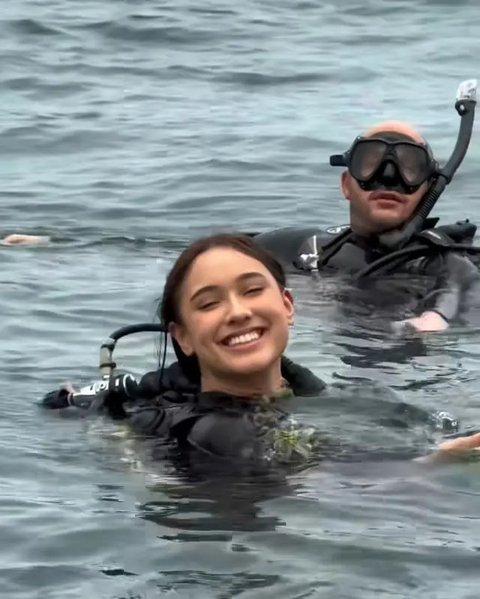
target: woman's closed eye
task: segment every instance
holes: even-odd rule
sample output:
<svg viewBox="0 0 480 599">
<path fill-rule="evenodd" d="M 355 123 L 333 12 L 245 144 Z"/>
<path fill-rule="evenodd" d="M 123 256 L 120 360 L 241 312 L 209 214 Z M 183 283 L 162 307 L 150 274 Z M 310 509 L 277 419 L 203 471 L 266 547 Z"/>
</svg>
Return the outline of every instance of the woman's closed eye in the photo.
<svg viewBox="0 0 480 599">
<path fill-rule="evenodd" d="M 218 296 L 214 295 L 203 295 L 195 299 L 195 309 L 202 311 L 208 311 L 214 309 L 220 305 L 224 298 L 223 293 Z M 242 289 L 238 289 L 235 293 L 239 295 L 250 296 L 254 297 L 260 295 L 265 290 L 266 286 L 258 283 L 255 283 Z"/>
<path fill-rule="evenodd" d="M 206 299 L 198 303 L 197 308 L 198 310 L 205 311 L 215 308 L 219 304 L 219 300 L 217 299 Z"/>
<path fill-rule="evenodd" d="M 250 287 L 245 290 L 245 295 L 258 295 L 263 292 L 265 288 L 264 286 L 256 285 L 251 287 Z"/>
</svg>

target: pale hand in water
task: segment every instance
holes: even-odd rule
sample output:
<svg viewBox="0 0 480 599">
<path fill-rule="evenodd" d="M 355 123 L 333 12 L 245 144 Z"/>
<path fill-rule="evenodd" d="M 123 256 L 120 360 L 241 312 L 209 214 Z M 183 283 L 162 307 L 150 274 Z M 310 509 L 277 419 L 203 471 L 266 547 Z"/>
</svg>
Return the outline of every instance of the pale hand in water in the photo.
<svg viewBox="0 0 480 599">
<path fill-rule="evenodd" d="M 37 245 L 48 242 L 49 238 L 45 236 L 30 235 L 24 234 L 11 234 L 0 240 L 0 244 L 5 245 Z"/>
<path fill-rule="evenodd" d="M 420 332 L 436 332 L 446 330 L 449 326 L 447 321 L 439 314 L 433 311 L 426 311 L 418 317 L 408 319 L 394 323 L 394 328 L 398 330 L 409 330 Z"/>
<path fill-rule="evenodd" d="M 478 450 L 480 447 L 480 433 L 476 433 L 469 436 L 461 437 L 445 441 L 440 444 L 438 450 L 440 452 L 467 452 L 473 450 Z"/>
<path fill-rule="evenodd" d="M 441 464 L 467 460 L 477 455 L 480 449 L 480 433 L 476 433 L 469 436 L 462 436 L 442 442 L 434 452 L 422 457 L 416 458 L 414 461 L 425 463 Z"/>
</svg>

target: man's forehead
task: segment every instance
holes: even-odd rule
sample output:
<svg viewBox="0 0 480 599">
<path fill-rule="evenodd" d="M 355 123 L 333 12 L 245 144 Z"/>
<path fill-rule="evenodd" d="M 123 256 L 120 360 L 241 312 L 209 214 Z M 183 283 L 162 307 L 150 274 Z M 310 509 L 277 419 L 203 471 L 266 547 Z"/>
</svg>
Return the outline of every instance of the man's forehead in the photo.
<svg viewBox="0 0 480 599">
<path fill-rule="evenodd" d="M 365 137 L 372 137 L 381 133 L 386 134 L 402 136 L 407 139 L 412 140 L 418 143 L 425 143 L 423 136 L 411 125 L 408 123 L 400 121 L 384 121 L 369 128 L 363 135 Z"/>
<path fill-rule="evenodd" d="M 407 141 L 411 142 L 420 143 L 415 139 L 408 135 L 394 131 L 382 130 L 383 131 L 378 131 L 366 137 L 371 138 L 380 138 L 390 142 L 401 141 Z"/>
</svg>

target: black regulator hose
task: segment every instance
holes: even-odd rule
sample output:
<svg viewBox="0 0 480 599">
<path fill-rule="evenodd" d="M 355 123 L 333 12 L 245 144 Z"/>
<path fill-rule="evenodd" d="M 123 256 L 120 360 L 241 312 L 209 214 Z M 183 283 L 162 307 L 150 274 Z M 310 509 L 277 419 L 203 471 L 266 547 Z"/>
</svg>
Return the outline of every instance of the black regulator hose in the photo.
<svg viewBox="0 0 480 599">
<path fill-rule="evenodd" d="M 480 247 L 473 246 L 466 244 L 454 244 L 442 246 L 424 245 L 411 246 L 395 251 L 380 258 L 374 262 L 368 265 L 364 268 L 356 275 L 355 279 L 361 279 L 387 267 L 391 262 L 395 262 L 397 259 L 404 258 L 405 262 L 411 259 L 426 256 L 432 252 L 432 247 L 436 247 L 438 252 L 447 251 L 456 251 L 474 254 L 480 254 Z"/>
<path fill-rule="evenodd" d="M 129 335 L 144 332 L 157 332 L 166 333 L 166 327 L 160 323 L 140 323 L 125 326 L 118 329 L 113 332 L 106 341 L 103 342 L 100 348 L 100 360 L 99 367 L 103 379 L 109 379 L 112 377 L 113 371 L 116 365 L 113 361 L 113 353 L 117 342 L 122 338 Z"/>
</svg>

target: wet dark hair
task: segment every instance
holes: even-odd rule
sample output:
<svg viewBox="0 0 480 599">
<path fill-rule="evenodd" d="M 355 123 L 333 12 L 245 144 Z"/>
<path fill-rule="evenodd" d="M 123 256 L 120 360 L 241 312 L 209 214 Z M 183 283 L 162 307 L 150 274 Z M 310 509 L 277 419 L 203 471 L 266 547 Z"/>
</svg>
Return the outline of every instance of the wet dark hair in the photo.
<svg viewBox="0 0 480 599">
<path fill-rule="evenodd" d="M 264 265 L 276 281 L 280 289 L 284 289 L 286 285 L 286 276 L 283 268 L 273 255 L 255 243 L 252 237 L 243 234 L 221 233 L 199 239 L 190 244 L 179 256 L 167 276 L 162 299 L 159 305 L 157 314 L 166 329 L 171 322 L 181 323 L 181 317 L 179 308 L 183 284 L 195 259 L 210 249 L 219 248 L 227 248 L 235 250 L 252 258 Z M 193 382 L 200 382 L 200 371 L 197 356 L 187 356 L 181 349 L 178 343 L 172 338 L 172 343 L 180 366 L 185 375 Z"/>
</svg>

